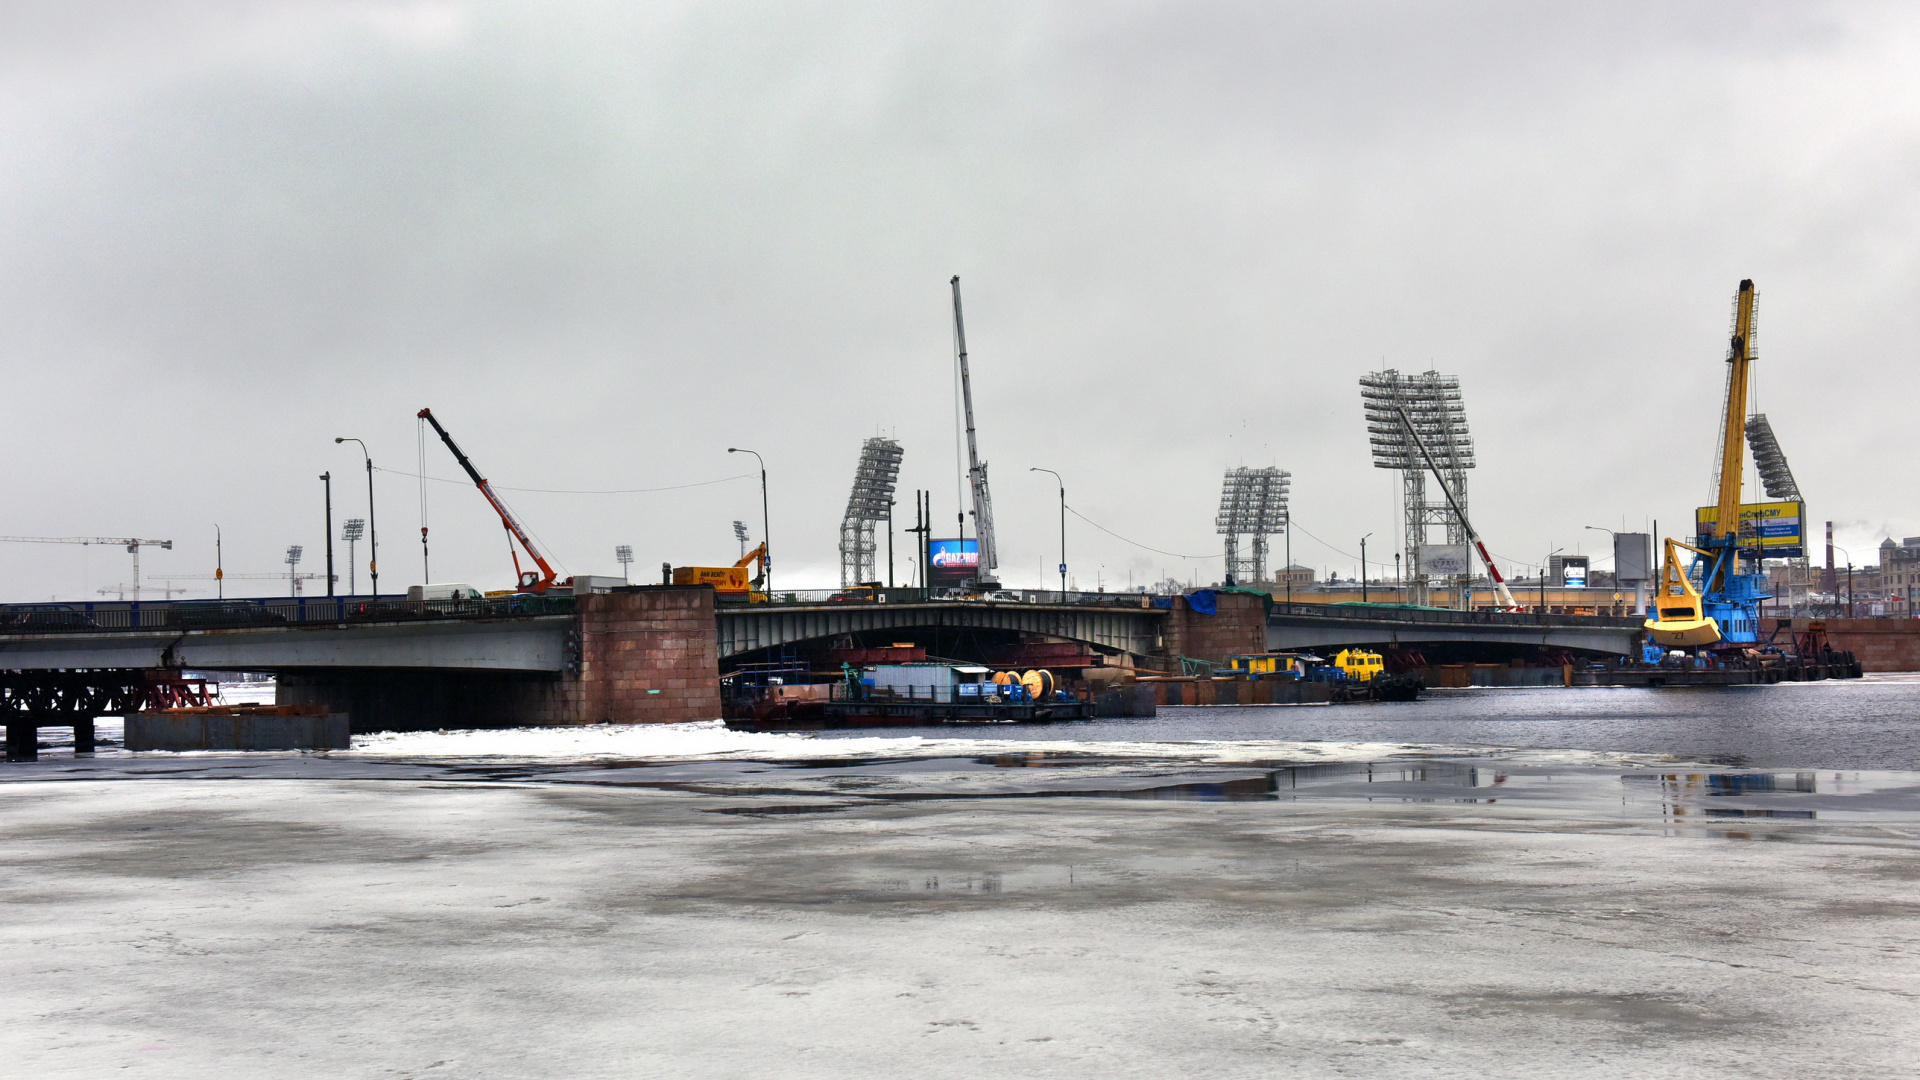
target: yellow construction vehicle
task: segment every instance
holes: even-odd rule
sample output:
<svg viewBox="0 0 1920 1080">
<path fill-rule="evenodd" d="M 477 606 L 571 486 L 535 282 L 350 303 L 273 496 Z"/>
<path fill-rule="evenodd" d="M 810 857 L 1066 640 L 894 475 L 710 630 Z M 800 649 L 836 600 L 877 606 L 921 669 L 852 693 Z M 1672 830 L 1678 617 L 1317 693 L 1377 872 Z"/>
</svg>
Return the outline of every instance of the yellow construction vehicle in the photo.
<svg viewBox="0 0 1920 1080">
<path fill-rule="evenodd" d="M 1712 553 L 1668 537 L 1665 542 L 1665 556 L 1659 585 L 1654 598 L 1655 616 L 1647 620 L 1645 626 L 1655 644 L 1671 648 L 1710 645 L 1722 640 L 1721 630 L 1716 620 L 1706 615 L 1702 595 L 1695 587 L 1685 567 L 1680 565 L 1678 548 L 1712 559 Z"/>
<path fill-rule="evenodd" d="M 709 585 L 714 588 L 717 600 L 729 602 L 766 603 L 769 597 L 755 588 L 764 580 L 764 560 L 767 548 L 763 542 L 730 567 L 697 566 L 672 567 L 671 583 L 675 585 Z M 758 563 L 760 572 L 749 577 L 749 568 Z"/>
</svg>

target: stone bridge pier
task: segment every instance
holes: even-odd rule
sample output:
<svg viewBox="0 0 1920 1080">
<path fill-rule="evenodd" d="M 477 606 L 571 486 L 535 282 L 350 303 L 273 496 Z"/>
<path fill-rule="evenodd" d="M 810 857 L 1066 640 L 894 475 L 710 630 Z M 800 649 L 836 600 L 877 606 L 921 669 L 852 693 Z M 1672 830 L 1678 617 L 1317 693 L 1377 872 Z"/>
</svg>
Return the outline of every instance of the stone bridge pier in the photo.
<svg viewBox="0 0 1920 1080">
<path fill-rule="evenodd" d="M 277 703 L 321 706 L 349 714 L 354 732 L 476 727 L 547 726 L 711 720 L 720 717 L 717 635 L 712 589 L 704 586 L 642 586 L 580 597 L 558 671 L 536 671 L 353 667 L 293 668 L 278 671 Z"/>
</svg>

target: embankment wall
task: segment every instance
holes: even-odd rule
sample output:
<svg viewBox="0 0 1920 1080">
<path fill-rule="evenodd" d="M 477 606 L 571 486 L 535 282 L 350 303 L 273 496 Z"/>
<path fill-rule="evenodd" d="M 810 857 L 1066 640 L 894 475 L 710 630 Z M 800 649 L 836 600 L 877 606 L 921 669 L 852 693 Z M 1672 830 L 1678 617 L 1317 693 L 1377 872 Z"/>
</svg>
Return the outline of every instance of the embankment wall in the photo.
<svg viewBox="0 0 1920 1080">
<path fill-rule="evenodd" d="M 1785 636 L 1789 624 L 1793 633 L 1805 633 L 1813 622 L 1823 626 L 1832 649 L 1853 652 L 1865 672 L 1920 671 L 1920 619 L 1899 619 L 1879 618 L 1810 620 L 1803 617 L 1789 620 L 1762 620 L 1768 631 L 1776 624 L 1782 625 L 1781 636 Z"/>
</svg>

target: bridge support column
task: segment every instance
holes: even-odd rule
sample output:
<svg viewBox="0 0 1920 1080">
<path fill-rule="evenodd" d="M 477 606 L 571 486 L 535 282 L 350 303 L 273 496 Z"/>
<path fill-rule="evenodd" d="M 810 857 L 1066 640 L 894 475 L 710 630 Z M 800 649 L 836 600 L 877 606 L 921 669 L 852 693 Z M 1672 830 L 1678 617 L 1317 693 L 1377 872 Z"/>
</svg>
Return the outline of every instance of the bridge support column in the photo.
<svg viewBox="0 0 1920 1080">
<path fill-rule="evenodd" d="M 583 596 L 578 601 L 581 642 L 578 691 L 578 723 L 668 723 L 719 719 L 721 715 L 718 656 L 718 633 L 711 586 L 645 586 Z"/>
<path fill-rule="evenodd" d="M 1162 630 L 1162 652 L 1169 659 L 1176 660 L 1182 656 L 1223 664 L 1227 656 L 1267 652 L 1266 603 L 1262 597 L 1246 593 L 1216 592 L 1214 596 L 1215 613 L 1210 615 L 1194 611 L 1187 596 L 1174 597 Z"/>
</svg>

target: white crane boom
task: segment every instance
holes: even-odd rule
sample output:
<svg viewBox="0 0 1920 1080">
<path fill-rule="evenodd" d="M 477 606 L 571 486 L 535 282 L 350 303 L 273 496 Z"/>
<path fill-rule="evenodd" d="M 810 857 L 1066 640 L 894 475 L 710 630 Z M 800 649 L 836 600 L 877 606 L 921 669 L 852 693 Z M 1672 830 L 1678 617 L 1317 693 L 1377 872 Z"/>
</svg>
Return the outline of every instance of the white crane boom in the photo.
<svg viewBox="0 0 1920 1080">
<path fill-rule="evenodd" d="M 1425 462 L 1439 484 L 1464 533 L 1483 560 L 1503 610 L 1514 611 L 1522 610 L 1508 588 L 1481 539 L 1468 520 L 1464 511 L 1456 499 L 1405 407 L 1395 408 Z M 1546 573 L 1544 566 L 1541 575 Z"/>
<path fill-rule="evenodd" d="M 992 572 L 997 566 L 997 552 L 986 464 L 978 458 L 967 351 L 965 341 L 959 278 L 956 274 L 951 280 L 954 310 L 954 320 L 965 422 L 965 431 L 969 462 L 969 472 L 979 560 L 975 583 L 980 586 L 994 585 Z"/>
</svg>

